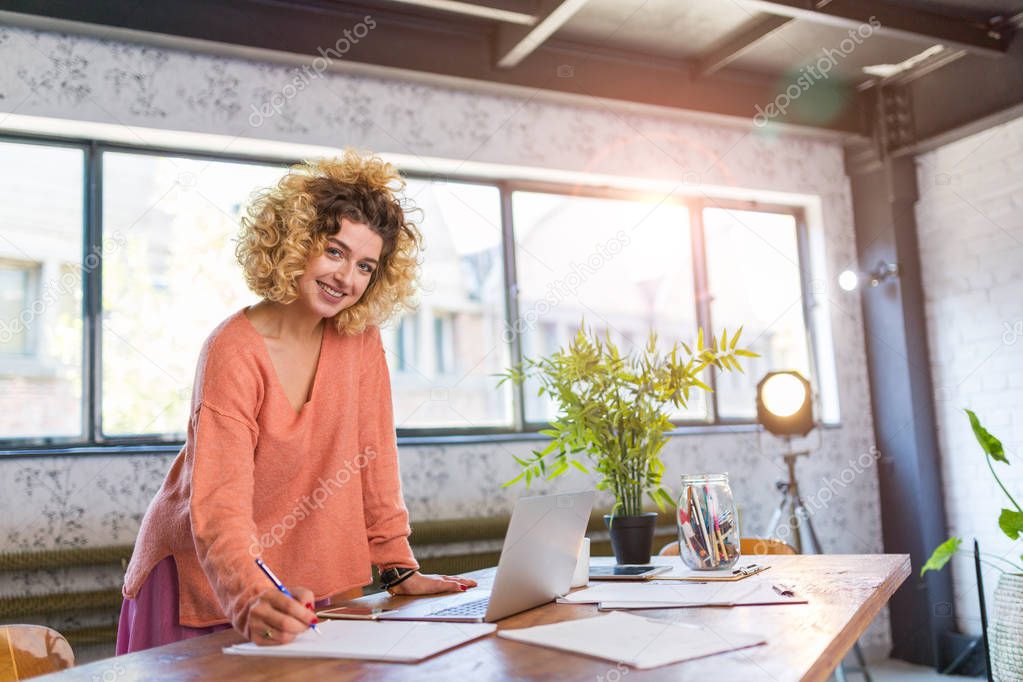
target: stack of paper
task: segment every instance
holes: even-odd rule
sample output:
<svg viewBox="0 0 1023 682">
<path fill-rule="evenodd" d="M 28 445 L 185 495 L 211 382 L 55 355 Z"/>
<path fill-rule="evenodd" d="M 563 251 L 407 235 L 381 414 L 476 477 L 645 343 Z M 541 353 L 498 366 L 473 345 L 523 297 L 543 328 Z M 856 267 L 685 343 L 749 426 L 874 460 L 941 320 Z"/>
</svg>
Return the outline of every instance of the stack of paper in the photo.
<svg viewBox="0 0 1023 682">
<path fill-rule="evenodd" d="M 646 669 L 763 644 L 765 640 L 762 636 L 745 633 L 719 632 L 697 626 L 641 617 L 625 613 L 615 612 L 605 615 L 516 630 L 503 630 L 498 633 L 499 637 L 536 645 L 592 656 L 614 662 L 620 662 L 634 669 Z"/>
<path fill-rule="evenodd" d="M 496 625 L 435 622 L 391 622 L 332 620 L 319 622 L 320 635 L 310 630 L 301 634 L 291 643 L 274 646 L 261 646 L 249 643 L 226 647 L 223 653 L 256 656 L 345 658 L 397 662 L 416 662 L 443 651 L 494 632 Z"/>
<path fill-rule="evenodd" d="M 752 580 L 739 582 L 690 583 L 603 583 L 570 593 L 564 597 L 557 599 L 558 603 L 581 604 L 598 604 L 601 609 L 657 608 L 685 608 L 705 606 L 737 606 L 806 603 L 806 599 L 799 596 L 784 596 L 775 589 L 772 582 L 764 580 Z"/>
</svg>

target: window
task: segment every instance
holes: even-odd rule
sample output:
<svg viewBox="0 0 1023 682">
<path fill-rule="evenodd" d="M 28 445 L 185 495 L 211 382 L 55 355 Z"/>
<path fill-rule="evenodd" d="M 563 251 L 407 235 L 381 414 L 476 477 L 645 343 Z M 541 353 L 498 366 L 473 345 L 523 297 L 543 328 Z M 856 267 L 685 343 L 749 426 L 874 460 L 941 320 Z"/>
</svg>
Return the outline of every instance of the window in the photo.
<svg viewBox="0 0 1023 682">
<path fill-rule="evenodd" d="M 745 359 L 744 372 L 717 373 L 715 390 L 719 417 L 753 419 L 756 414 L 755 394 L 757 382 L 770 370 L 793 369 L 812 379 L 801 283 L 801 275 L 796 221 L 793 215 L 707 207 L 703 211 L 708 286 L 710 294 L 710 315 L 715 333 L 724 328 L 731 334 L 743 325 L 742 342 L 762 357 Z"/>
<path fill-rule="evenodd" d="M 410 179 L 406 190 L 408 198 L 422 211 L 409 216 L 419 225 L 425 244 L 421 277 L 420 306 L 417 316 L 405 315 L 382 330 L 392 374 L 396 425 L 398 429 L 444 428 L 454 430 L 512 427 L 512 387 L 498 387 L 496 375 L 511 363 L 506 335 L 505 274 L 502 256 L 502 227 L 500 194 L 496 186 L 458 182 Z"/>
<path fill-rule="evenodd" d="M 826 300 L 807 291 L 812 264 L 822 260 L 821 245 L 810 239 L 796 210 L 737 202 L 541 183 L 412 177 L 405 188 L 425 243 L 417 307 L 384 324 L 382 335 L 391 375 L 396 428 L 402 436 L 533 431 L 555 415 L 555 404 L 536 395 L 536 384 L 498 386 L 498 375 L 520 358 L 550 355 L 574 338 L 582 322 L 629 353 L 643 349 L 652 329 L 662 349 L 694 338 L 698 326 L 716 333 L 744 326 L 743 341 L 763 356 L 745 363 L 746 373 L 715 376 L 715 394 L 696 393 L 687 408 L 671 415 L 680 424 L 752 422 L 755 384 L 772 369 L 798 369 L 818 389 L 823 421 L 838 422 L 837 391 Z M 234 256 L 234 238 L 252 191 L 274 184 L 286 170 L 286 163 L 160 153 L 99 143 L 77 146 L 31 141 L 0 142 L 0 436 L 5 448 L 35 447 L 46 442 L 90 445 L 181 441 L 186 429 L 195 368 L 202 342 L 222 320 L 257 299 L 247 289 Z"/>
<path fill-rule="evenodd" d="M 84 154 L 79 148 L 0 142 L 0 439 L 81 437 L 82 431 L 82 278 Z"/>
<path fill-rule="evenodd" d="M 108 245 L 103 254 L 102 349 L 102 431 L 105 436 L 185 433 L 195 368 L 202 342 L 221 321 L 241 308 L 258 300 L 247 288 L 234 255 L 234 241 L 250 192 L 275 183 L 284 172 L 283 166 L 234 163 L 132 153 L 104 152 L 102 156 L 103 188 L 103 241 Z"/>
<path fill-rule="evenodd" d="M 608 335 L 626 354 L 646 345 L 650 330 L 657 331 L 659 347 L 668 349 L 675 341 L 692 339 L 697 329 L 688 209 L 684 204 L 660 198 L 648 202 L 530 192 L 515 192 L 512 197 L 520 314 L 516 330 L 520 334 L 524 355 L 532 357 L 548 354 L 567 344 L 577 331 L 581 320 L 602 336 Z M 525 421 L 535 423 L 551 420 L 556 414 L 556 405 L 546 397 L 538 397 L 536 383 L 525 384 Z M 673 417 L 702 420 L 708 416 L 706 402 L 699 397 Z"/>
<path fill-rule="evenodd" d="M 416 335 L 417 317 L 413 315 L 406 315 L 401 317 L 395 329 L 394 352 L 396 359 L 396 371 L 403 373 L 411 371 L 418 364 L 417 355 L 417 339 Z"/>
<path fill-rule="evenodd" d="M 34 353 L 33 337 L 27 324 L 20 323 L 22 316 L 31 310 L 33 301 L 36 297 L 35 288 L 39 267 L 37 263 L 0 260 L 0 319 L 7 322 L 0 331 L 0 354 L 7 356 L 25 356 Z"/>
<path fill-rule="evenodd" d="M 440 375 L 449 375 L 456 372 L 454 342 L 455 344 L 454 324 L 455 316 L 447 313 L 434 313 L 434 349 L 436 354 L 435 361 L 435 374 Z"/>
</svg>

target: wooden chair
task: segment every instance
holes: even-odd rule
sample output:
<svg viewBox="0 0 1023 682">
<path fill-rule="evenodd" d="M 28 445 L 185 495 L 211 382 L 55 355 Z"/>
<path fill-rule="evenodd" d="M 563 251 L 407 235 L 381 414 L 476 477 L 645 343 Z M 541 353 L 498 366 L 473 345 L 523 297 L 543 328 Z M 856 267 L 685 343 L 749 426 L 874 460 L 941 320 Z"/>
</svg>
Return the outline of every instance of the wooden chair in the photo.
<svg viewBox="0 0 1023 682">
<path fill-rule="evenodd" d="M 780 540 L 761 538 L 740 538 L 740 555 L 792 555 L 797 554 L 796 550 L 790 545 Z M 658 556 L 679 556 L 679 544 L 677 540 L 665 545 L 659 552 Z"/>
<path fill-rule="evenodd" d="M 66 669 L 74 665 L 74 654 L 66 639 L 58 632 L 47 627 L 36 625 L 0 625 L 0 682 L 13 682 Z"/>
</svg>

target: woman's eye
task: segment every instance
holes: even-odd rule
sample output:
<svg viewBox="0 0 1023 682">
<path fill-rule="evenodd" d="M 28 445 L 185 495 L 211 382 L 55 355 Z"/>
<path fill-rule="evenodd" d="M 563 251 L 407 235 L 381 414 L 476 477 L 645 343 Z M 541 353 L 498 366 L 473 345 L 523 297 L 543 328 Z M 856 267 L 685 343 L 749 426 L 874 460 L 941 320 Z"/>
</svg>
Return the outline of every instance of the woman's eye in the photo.
<svg viewBox="0 0 1023 682">
<path fill-rule="evenodd" d="M 368 273 L 372 273 L 373 271 L 373 267 L 368 264 L 361 264 L 361 266 L 364 272 Z"/>
<path fill-rule="evenodd" d="M 336 257 L 342 257 L 343 253 L 338 249 L 334 248 L 329 248 L 327 251 L 328 254 L 333 256 Z"/>
</svg>

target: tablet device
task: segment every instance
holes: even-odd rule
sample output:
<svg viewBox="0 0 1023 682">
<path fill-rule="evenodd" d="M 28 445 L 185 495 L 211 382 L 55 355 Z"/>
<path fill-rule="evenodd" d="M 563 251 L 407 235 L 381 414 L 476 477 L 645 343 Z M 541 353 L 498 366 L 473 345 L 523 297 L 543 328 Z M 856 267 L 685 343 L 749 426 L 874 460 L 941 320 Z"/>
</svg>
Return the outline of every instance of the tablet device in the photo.
<svg viewBox="0 0 1023 682">
<path fill-rule="evenodd" d="M 662 573 L 669 571 L 671 567 L 666 565 L 615 565 L 611 566 L 591 566 L 589 570 L 589 579 L 594 580 L 645 580 Z"/>
</svg>

